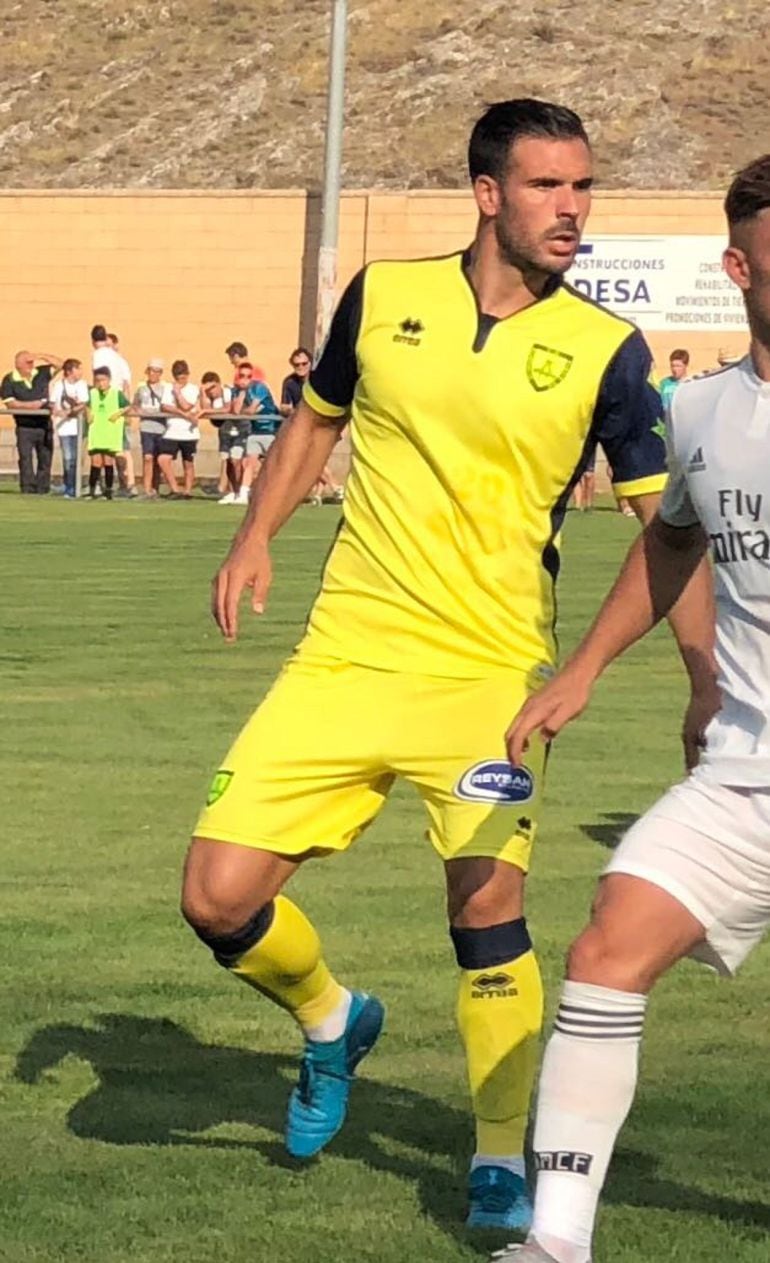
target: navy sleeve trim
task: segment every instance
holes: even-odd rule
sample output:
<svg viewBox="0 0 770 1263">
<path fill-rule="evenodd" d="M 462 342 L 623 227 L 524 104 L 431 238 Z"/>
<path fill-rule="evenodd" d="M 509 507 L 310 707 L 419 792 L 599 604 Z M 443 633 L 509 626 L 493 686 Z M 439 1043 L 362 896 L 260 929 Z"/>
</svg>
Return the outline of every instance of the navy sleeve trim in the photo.
<svg viewBox="0 0 770 1263">
<path fill-rule="evenodd" d="M 660 397 L 650 378 L 652 363 L 651 351 L 639 329 L 633 329 L 615 353 L 606 368 L 597 396 L 592 427 L 593 436 L 603 447 L 613 471 L 613 483 L 630 483 L 666 473 L 665 427 Z"/>
<path fill-rule="evenodd" d="M 332 321 L 329 336 L 318 363 L 310 375 L 309 382 L 313 391 L 321 400 L 335 408 L 347 409 L 352 403 L 359 374 L 357 352 L 357 346 L 363 315 L 364 288 L 366 269 L 362 269 L 356 275 L 346 289 L 339 303 Z"/>
</svg>

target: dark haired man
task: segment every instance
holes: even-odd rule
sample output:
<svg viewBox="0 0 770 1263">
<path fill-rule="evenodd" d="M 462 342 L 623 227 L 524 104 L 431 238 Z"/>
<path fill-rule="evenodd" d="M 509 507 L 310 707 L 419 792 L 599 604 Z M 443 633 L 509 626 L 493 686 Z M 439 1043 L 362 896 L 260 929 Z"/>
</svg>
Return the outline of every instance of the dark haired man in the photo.
<svg viewBox="0 0 770 1263">
<path fill-rule="evenodd" d="M 586 638 L 558 677 L 524 707 L 509 731 L 509 755 L 520 758 L 530 737 L 550 739 L 585 707 L 595 680 L 612 660 L 649 631 L 681 596 L 708 551 L 714 563 L 717 608 L 710 722 L 699 763 L 691 750 L 691 773 L 634 825 L 615 852 L 602 881 L 590 923 L 572 946 L 562 1000 L 544 1062 L 534 1143 L 539 1171 L 532 1242 L 494 1257 L 524 1263 L 589 1263 L 596 1207 L 615 1142 L 635 1095 L 638 1057 L 648 993 L 660 976 L 687 954 L 732 975 L 770 926 L 770 618 L 766 593 L 770 551 L 770 474 L 766 457 L 770 440 L 770 153 L 738 172 L 725 199 L 730 241 L 724 255 L 725 271 L 743 293 L 751 336 L 750 354 L 721 373 L 684 383 L 675 393 L 668 421 L 671 475 L 658 513 L 630 551 L 620 575 Z"/>
<path fill-rule="evenodd" d="M 291 415 L 301 401 L 304 384 L 308 377 L 312 366 L 312 354 L 305 348 L 301 346 L 293 351 L 290 357 L 290 364 L 292 372 L 284 378 L 281 391 L 280 411 L 282 416 L 287 417 Z"/>
<path fill-rule="evenodd" d="M 251 370 L 251 375 L 253 380 L 261 382 L 265 380 L 265 375 L 262 368 L 251 363 L 248 350 L 246 346 L 243 342 L 235 341 L 228 345 L 225 352 L 234 370 L 234 383 L 236 385 L 239 366 L 243 363 L 248 363 Z"/>
<path fill-rule="evenodd" d="M 523 912 L 524 887 L 542 788 L 545 752 L 538 746 L 517 768 L 508 766 L 503 736 L 512 698 L 525 699 L 554 669 L 553 586 L 558 569 L 558 536 L 570 494 L 598 440 L 609 453 L 619 486 L 647 517 L 665 480 L 657 394 L 648 384 L 650 355 L 638 330 L 572 292 L 561 280 L 576 254 L 591 201 L 592 156 L 581 121 L 571 110 L 524 99 L 493 105 L 473 129 L 468 160 L 480 219 L 471 248 L 445 259 L 372 263 L 354 278 L 339 304 L 325 351 L 266 458 L 246 518 L 214 583 L 213 612 L 227 640 L 236 638 L 238 598 L 249 586 L 255 613 L 263 610 L 271 577 L 269 542 L 318 478 L 350 413 L 353 455 L 343 518 L 302 643 L 216 776 L 188 856 L 183 898 L 185 915 L 220 963 L 296 1016 L 306 1039 L 300 1085 L 290 1100 L 286 1138 L 291 1153 L 307 1158 L 330 1141 L 344 1121 L 351 1074 L 378 1036 L 384 1011 L 376 999 L 340 987 L 323 961 L 316 931 L 298 908 L 279 891 L 307 856 L 344 850 L 379 812 L 397 775 L 417 786 L 430 818 L 429 836 L 445 867 L 451 935 L 460 971 L 459 1015 L 478 1134 L 470 1181 L 470 1226 L 526 1228 L 530 1216 L 522 1149 L 542 1015 L 542 986 Z"/>
</svg>

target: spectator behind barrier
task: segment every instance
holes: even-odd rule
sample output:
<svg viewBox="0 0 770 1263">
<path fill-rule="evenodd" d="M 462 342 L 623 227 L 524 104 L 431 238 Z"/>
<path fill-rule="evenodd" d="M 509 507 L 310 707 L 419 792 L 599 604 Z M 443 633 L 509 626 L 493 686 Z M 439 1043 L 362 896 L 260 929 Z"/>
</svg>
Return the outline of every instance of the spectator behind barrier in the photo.
<svg viewBox="0 0 770 1263">
<path fill-rule="evenodd" d="M 130 366 L 119 350 L 119 339 L 115 333 L 108 333 L 103 325 L 92 326 L 91 334 L 92 348 L 92 366 L 94 373 L 98 367 L 109 367 L 112 382 L 126 397 L 131 398 L 132 375 Z M 130 418 L 124 426 L 123 441 L 123 448 L 116 458 L 121 485 L 129 496 L 136 497 L 135 473 L 131 448 Z"/>
<path fill-rule="evenodd" d="M 53 447 L 53 435 L 49 409 L 49 394 L 52 377 L 62 369 L 62 359 L 48 354 L 19 351 L 15 357 L 13 370 L 7 373 L 0 384 L 3 405 L 14 412 L 20 488 L 22 494 L 45 494 L 49 493 Z"/>
<path fill-rule="evenodd" d="M 248 419 L 231 416 L 232 392 L 230 387 L 223 385 L 217 372 L 207 371 L 202 377 L 202 409 L 218 431 L 220 462 L 219 503 L 226 504 L 240 503 L 240 491 L 243 474 L 243 462 L 250 425 Z"/>
<path fill-rule="evenodd" d="M 230 361 L 234 371 L 234 382 L 237 375 L 237 371 L 240 364 L 244 362 L 248 363 L 251 369 L 251 375 L 254 381 L 265 381 L 265 374 L 262 368 L 251 364 L 247 347 L 243 342 L 236 341 L 231 343 L 224 351 Z"/>
<path fill-rule="evenodd" d="M 74 358 L 68 358 L 63 363 L 62 376 L 51 385 L 49 396 L 52 410 L 52 416 L 60 444 L 62 463 L 64 497 L 73 500 L 77 495 L 77 467 L 79 424 L 81 417 L 85 421 L 89 398 L 89 387 L 83 379 L 82 362 Z"/>
<path fill-rule="evenodd" d="M 87 411 L 88 431 L 88 449 L 90 461 L 89 482 L 89 496 L 95 499 L 101 486 L 102 469 L 105 477 L 104 499 L 112 501 L 113 493 L 115 460 L 122 453 L 125 416 L 130 407 L 130 401 L 123 391 L 112 384 L 110 369 L 105 364 L 94 371 L 94 385 L 89 394 L 89 403 Z"/>
<path fill-rule="evenodd" d="M 166 431 L 166 419 L 163 413 L 163 396 L 170 388 L 170 384 L 163 381 L 164 360 L 152 357 L 147 364 L 145 381 L 138 386 L 133 399 L 133 410 L 140 415 L 139 426 L 143 465 L 143 488 L 145 497 L 153 499 L 158 497 L 161 476 L 159 460 L 161 452 L 161 441 Z"/>
<path fill-rule="evenodd" d="M 179 359 L 172 364 L 173 384 L 166 387 L 162 400 L 163 411 L 167 418 L 165 435 L 161 438 L 159 460 L 160 468 L 173 496 L 179 497 L 180 493 L 173 466 L 174 460 L 180 455 L 183 463 L 183 488 L 181 498 L 191 499 L 195 481 L 194 461 L 199 433 L 197 422 L 199 414 L 200 387 L 191 381 L 189 365 L 186 361 Z"/>
<path fill-rule="evenodd" d="M 303 386 L 309 375 L 312 365 L 312 355 L 305 347 L 298 347 L 291 353 L 290 364 L 293 370 L 291 374 L 284 378 L 282 385 L 280 410 L 282 417 L 289 417 L 301 401 Z"/>
</svg>

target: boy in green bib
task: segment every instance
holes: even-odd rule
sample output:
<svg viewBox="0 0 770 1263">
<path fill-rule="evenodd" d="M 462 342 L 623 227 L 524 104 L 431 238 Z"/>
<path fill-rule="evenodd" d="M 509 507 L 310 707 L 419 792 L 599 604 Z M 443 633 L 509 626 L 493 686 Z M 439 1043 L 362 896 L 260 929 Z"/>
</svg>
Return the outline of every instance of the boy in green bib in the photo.
<svg viewBox="0 0 770 1263">
<path fill-rule="evenodd" d="M 94 499 L 101 481 L 101 472 L 103 467 L 105 476 L 105 498 L 111 500 L 113 495 L 115 456 L 123 451 L 124 418 L 131 405 L 124 393 L 112 385 L 110 368 L 98 367 L 94 374 L 94 384 L 89 393 L 89 403 L 87 412 L 88 428 L 88 450 L 90 462 L 89 483 L 89 496 Z"/>
</svg>

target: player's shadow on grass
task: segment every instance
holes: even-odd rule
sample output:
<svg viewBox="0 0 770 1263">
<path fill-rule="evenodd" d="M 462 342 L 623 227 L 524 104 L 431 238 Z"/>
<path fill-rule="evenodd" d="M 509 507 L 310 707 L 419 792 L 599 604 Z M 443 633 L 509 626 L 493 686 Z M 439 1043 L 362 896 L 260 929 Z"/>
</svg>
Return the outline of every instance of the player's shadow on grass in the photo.
<svg viewBox="0 0 770 1263">
<path fill-rule="evenodd" d="M 168 1020 L 109 1013 L 91 1027 L 53 1026 L 39 1030 L 17 1057 L 16 1078 L 33 1085 L 70 1055 L 89 1063 L 100 1082 L 68 1111 L 68 1126 L 76 1137 L 119 1145 L 193 1146 L 258 1152 L 271 1164 L 301 1170 L 285 1152 L 281 1141 L 287 1095 L 296 1077 L 297 1063 L 294 1057 L 200 1043 L 190 1032 Z M 466 1158 L 471 1137 L 469 1115 L 419 1093 L 363 1078 L 355 1084 L 349 1121 L 329 1149 L 332 1154 L 365 1162 L 374 1170 L 388 1173 L 417 1185 L 423 1211 L 443 1230 L 487 1256 L 489 1241 L 468 1242 L 459 1217 L 465 1198 Z M 653 1156 L 619 1151 L 612 1166 L 605 1198 L 609 1203 L 667 1209 L 713 1217 L 766 1231 L 770 1230 L 770 1205 L 707 1194 L 658 1176 Z M 269 1133 L 269 1137 L 250 1139 L 201 1134 L 226 1124 L 249 1125 Z"/>
<path fill-rule="evenodd" d="M 68 1113 L 67 1126 L 76 1137 L 119 1145 L 196 1146 L 206 1149 L 248 1150 L 259 1153 L 271 1164 L 298 1171 L 309 1167 L 293 1161 L 284 1150 L 282 1138 L 287 1098 L 298 1074 L 296 1057 L 201 1043 L 186 1029 L 168 1020 L 107 1013 L 89 1027 L 50 1026 L 37 1031 L 19 1055 L 14 1075 L 26 1084 L 36 1084 L 69 1056 L 89 1063 L 99 1081 Z M 424 1212 L 451 1235 L 465 1239 L 460 1215 L 464 1206 L 467 1155 L 473 1140 L 469 1115 L 422 1094 L 362 1077 L 354 1083 L 349 1120 L 329 1149 L 335 1156 L 352 1158 L 417 1185 Z M 227 1124 L 253 1127 L 269 1133 L 267 1137 L 219 1136 L 202 1134 Z M 478 1253 L 486 1255 L 489 1250 L 480 1243 Z"/>
<path fill-rule="evenodd" d="M 770 1229 L 770 1205 L 762 1202 L 732 1199 L 691 1187 L 684 1186 L 657 1173 L 657 1159 L 648 1153 L 641 1153 L 621 1149 L 616 1152 L 608 1176 L 604 1199 L 607 1203 L 642 1208 L 652 1208 L 718 1219 L 766 1234 Z"/>
<path fill-rule="evenodd" d="M 584 835 L 608 849 L 615 849 L 622 839 L 624 835 L 639 818 L 637 814 L 617 811 L 601 813 L 600 821 L 583 824 L 579 827 Z"/>
</svg>

